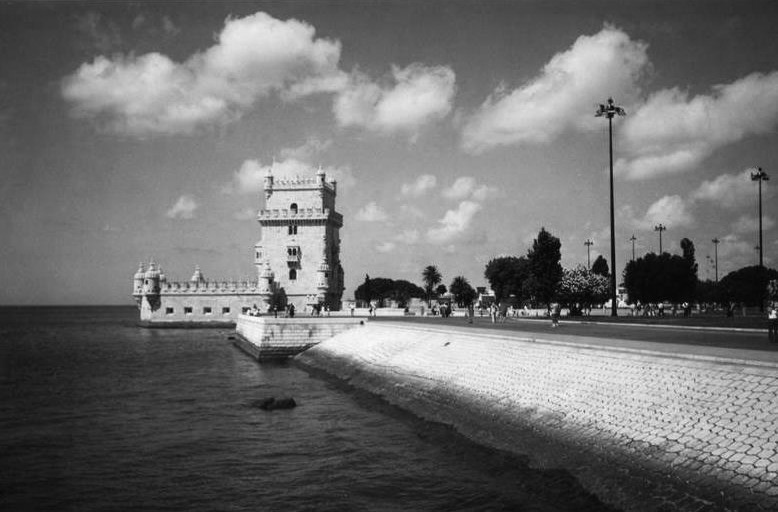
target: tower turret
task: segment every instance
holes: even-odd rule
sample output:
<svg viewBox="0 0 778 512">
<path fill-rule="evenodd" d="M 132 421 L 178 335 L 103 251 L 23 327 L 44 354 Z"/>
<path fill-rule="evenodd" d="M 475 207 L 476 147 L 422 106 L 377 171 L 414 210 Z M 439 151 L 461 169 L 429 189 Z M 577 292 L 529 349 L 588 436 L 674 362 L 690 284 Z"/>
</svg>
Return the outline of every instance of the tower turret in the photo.
<svg viewBox="0 0 778 512">
<path fill-rule="evenodd" d="M 153 259 L 149 262 L 149 266 L 144 275 L 141 306 L 141 318 L 144 319 L 144 309 L 148 308 L 150 311 L 154 311 L 160 307 L 160 273 Z"/>
<path fill-rule="evenodd" d="M 266 201 L 270 198 L 273 192 L 274 178 L 272 173 L 272 169 L 275 165 L 275 161 L 273 161 L 273 165 L 267 169 L 264 179 L 264 188 Z"/>
<path fill-rule="evenodd" d="M 141 262 L 137 271 L 134 275 L 133 282 L 133 295 L 138 295 L 142 294 L 145 274 L 145 265 Z"/>
<path fill-rule="evenodd" d="M 199 266 L 200 265 L 196 265 L 195 270 L 191 278 L 190 277 L 190 282 L 198 284 L 206 282 L 205 281 L 205 279 L 203 275 Z"/>
<path fill-rule="evenodd" d="M 326 237 L 322 237 L 322 257 L 317 272 L 317 297 L 320 303 L 327 302 L 327 294 L 329 290 L 329 280 L 331 269 L 328 261 Z"/>
</svg>

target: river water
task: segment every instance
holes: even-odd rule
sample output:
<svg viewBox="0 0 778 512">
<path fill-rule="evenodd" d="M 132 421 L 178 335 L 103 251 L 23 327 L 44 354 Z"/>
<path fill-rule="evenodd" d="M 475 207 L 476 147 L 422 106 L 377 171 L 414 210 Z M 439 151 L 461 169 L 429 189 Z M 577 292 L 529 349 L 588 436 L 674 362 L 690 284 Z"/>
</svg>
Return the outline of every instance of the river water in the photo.
<svg viewBox="0 0 778 512">
<path fill-rule="evenodd" d="M 593 511 L 606 509 L 566 472 L 533 470 L 523 459 L 475 446 L 445 427 L 421 421 L 376 399 L 288 364 L 259 364 L 233 346 L 229 330 L 142 329 L 136 326 L 137 309 L 120 307 L 41 308 L 0 308 L 0 510 L 166 510 L 371 511 L 390 510 L 449 511 L 458 510 Z M 296 398 L 296 409 L 270 412 L 257 409 L 252 403 L 268 396 Z"/>
</svg>

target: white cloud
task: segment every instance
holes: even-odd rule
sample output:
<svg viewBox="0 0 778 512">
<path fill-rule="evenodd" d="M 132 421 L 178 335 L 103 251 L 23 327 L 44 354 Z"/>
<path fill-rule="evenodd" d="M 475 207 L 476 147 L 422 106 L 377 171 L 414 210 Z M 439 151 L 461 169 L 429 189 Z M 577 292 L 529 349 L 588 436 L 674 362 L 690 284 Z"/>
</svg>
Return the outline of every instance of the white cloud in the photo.
<svg viewBox="0 0 778 512">
<path fill-rule="evenodd" d="M 185 194 L 179 197 L 175 203 L 166 213 L 166 217 L 173 219 L 190 219 L 194 218 L 194 212 L 199 206 L 196 200 L 193 196 Z"/>
<path fill-rule="evenodd" d="M 539 75 L 513 91 L 507 92 L 501 87 L 491 94 L 463 127 L 463 147 L 467 152 L 478 153 L 496 146 L 520 143 L 546 143 L 570 128 L 591 130 L 600 127 L 603 121 L 594 119 L 595 105 L 604 101 L 603 94 L 610 94 L 621 103 L 628 105 L 636 99 L 638 92 L 637 81 L 649 66 L 645 43 L 631 40 L 625 32 L 607 25 L 597 34 L 590 36 L 580 36 L 569 49 L 552 57 Z"/>
<path fill-rule="evenodd" d="M 290 179 L 300 177 L 313 177 L 318 169 L 309 164 L 293 158 L 289 158 L 282 161 L 264 165 L 260 161 L 252 159 L 244 161 L 239 170 L 234 173 L 233 179 L 222 187 L 222 192 L 229 194 L 236 192 L 242 194 L 248 194 L 262 192 L 264 185 L 264 178 L 268 171 L 272 172 L 274 179 Z M 349 167 L 338 167 L 328 166 L 322 168 L 326 175 L 328 181 L 334 180 L 338 183 L 339 190 L 353 187 L 356 181 Z"/>
<path fill-rule="evenodd" d="M 355 219 L 359 221 L 368 222 L 379 222 L 387 220 L 388 216 L 384 210 L 377 205 L 375 201 L 374 201 L 367 204 L 357 212 Z"/>
<path fill-rule="evenodd" d="M 423 195 L 428 191 L 435 187 L 437 183 L 437 179 L 434 175 L 424 174 L 419 176 L 413 183 L 407 184 L 403 184 L 401 188 L 401 192 L 403 196 L 412 197 L 419 197 Z"/>
<path fill-rule="evenodd" d="M 619 159 L 616 166 L 619 173 L 629 179 L 642 179 L 686 171 L 694 168 L 717 149 L 727 144 L 738 141 L 750 135 L 770 133 L 778 123 L 778 70 L 768 74 L 754 73 L 728 84 L 714 86 L 711 93 L 690 98 L 688 92 L 677 88 L 665 89 L 652 94 L 642 106 L 626 118 L 622 131 L 624 148 L 630 155 L 626 158 Z"/>
<path fill-rule="evenodd" d="M 478 185 L 474 177 L 461 177 L 456 179 L 452 185 L 442 191 L 442 195 L 448 199 L 459 200 L 470 198 L 479 201 L 484 201 L 489 198 L 496 196 L 498 192 L 498 188 L 485 185 Z"/>
<path fill-rule="evenodd" d="M 190 133 L 200 126 L 210 123 L 224 123 L 238 118 L 260 98 L 276 91 L 293 96 L 331 90 L 343 72 L 338 69 L 341 47 L 339 42 L 315 37 L 315 29 L 309 24 L 293 19 L 282 21 L 261 12 L 242 18 L 231 18 L 226 21 L 216 44 L 181 63 L 159 53 L 118 55 L 112 58 L 99 56 L 90 63 L 84 63 L 72 74 L 63 80 L 62 95 L 71 103 L 74 116 L 96 119 L 104 129 L 118 133 L 139 136 L 158 134 Z"/>
<path fill-rule="evenodd" d="M 689 211 L 689 205 L 678 195 L 664 196 L 649 206 L 645 214 L 642 218 L 636 215 L 631 205 L 626 205 L 621 207 L 618 212 L 618 216 L 623 223 L 634 229 L 643 230 L 653 230 L 655 226 L 661 223 L 669 228 L 688 227 L 694 225 L 695 221 L 692 215 Z"/>
<path fill-rule="evenodd" d="M 389 133 L 404 131 L 415 135 L 423 124 L 444 118 L 451 111 L 453 98 L 455 91 L 455 75 L 451 68 L 444 66 L 427 67 L 419 63 L 413 63 L 403 69 L 393 65 L 391 85 L 384 87 L 372 81 L 365 75 L 357 71 L 353 72 L 346 86 L 338 95 L 334 103 L 333 108 L 338 123 L 343 126 L 361 126 L 374 131 Z"/>
<path fill-rule="evenodd" d="M 694 224 L 694 220 L 688 209 L 685 201 L 679 195 L 663 196 L 650 206 L 647 211 L 644 220 L 651 227 L 660 223 L 665 224 L 671 227 L 687 227 Z"/>
<path fill-rule="evenodd" d="M 744 215 L 739 217 L 736 221 L 732 223 L 732 228 L 735 233 L 741 234 L 754 233 L 758 232 L 759 224 L 759 220 L 757 216 L 752 216 Z M 775 222 L 770 216 L 763 216 L 762 220 L 763 230 L 767 230 L 771 229 L 775 226 Z"/>
<path fill-rule="evenodd" d="M 695 190 L 689 196 L 694 200 L 709 201 L 730 209 L 752 204 L 755 197 L 754 184 L 750 178 L 750 170 L 745 170 L 738 174 L 724 174 L 719 176 L 712 180 L 706 180 Z"/>
<path fill-rule="evenodd" d="M 458 177 L 451 186 L 442 191 L 442 195 L 448 199 L 457 200 L 463 199 L 469 196 L 476 186 L 476 182 L 475 178 L 469 177 Z"/>
<path fill-rule="evenodd" d="M 471 223 L 476 213 L 481 210 L 482 206 L 478 203 L 471 201 L 462 201 L 456 210 L 448 210 L 442 219 L 438 221 L 439 226 L 428 230 L 427 237 L 431 242 L 439 244 L 444 244 L 450 241 L 467 230 Z"/>
</svg>

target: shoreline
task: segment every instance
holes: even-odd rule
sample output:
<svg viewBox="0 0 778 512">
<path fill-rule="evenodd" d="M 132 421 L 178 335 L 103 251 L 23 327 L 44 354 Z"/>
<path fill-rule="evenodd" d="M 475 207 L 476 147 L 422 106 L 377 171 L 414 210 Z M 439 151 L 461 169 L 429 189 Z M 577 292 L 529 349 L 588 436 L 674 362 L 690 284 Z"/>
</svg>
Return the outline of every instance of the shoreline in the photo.
<svg viewBox="0 0 778 512">
<path fill-rule="evenodd" d="M 439 332 L 379 322 L 341 334 L 298 355 L 295 363 L 326 373 L 427 420 L 449 425 L 476 443 L 528 457 L 540 468 L 563 468 L 571 473 L 589 490 L 606 503 L 628 510 L 654 510 L 670 502 L 692 511 L 704 506 L 734 510 L 776 507 L 776 494 L 770 494 L 770 474 L 763 467 L 777 461 L 774 453 L 762 467 L 736 472 L 725 458 L 726 447 L 718 449 L 714 434 L 701 434 L 699 425 L 717 423 L 716 417 L 705 418 L 704 398 L 686 395 L 686 381 L 673 380 L 674 372 L 689 373 L 689 382 L 700 388 L 694 381 L 714 367 L 725 379 L 745 373 L 745 378 L 775 374 L 775 368 L 743 367 L 734 362 L 689 360 L 645 354 L 618 353 L 602 348 L 571 348 L 502 335 L 480 336 L 475 333 Z M 645 368 L 658 372 L 659 381 L 642 391 L 640 383 L 631 383 L 625 368 Z M 599 382 L 576 379 L 600 363 L 616 368 Z M 532 353 L 543 358 L 539 374 L 527 366 L 525 375 L 513 371 Z M 539 392 L 532 387 L 549 372 L 553 375 Z M 566 358 L 574 367 L 568 368 L 557 361 Z M 646 401 L 645 405 L 630 403 L 639 396 Z M 638 428 L 648 420 L 653 421 L 651 428 Z M 664 392 L 668 397 L 647 402 Z M 685 420 L 687 414 L 696 418 L 694 423 Z M 656 436 L 643 433 L 654 429 Z M 762 440 L 749 440 L 755 446 Z M 574 404 L 585 404 L 577 411 Z"/>
</svg>

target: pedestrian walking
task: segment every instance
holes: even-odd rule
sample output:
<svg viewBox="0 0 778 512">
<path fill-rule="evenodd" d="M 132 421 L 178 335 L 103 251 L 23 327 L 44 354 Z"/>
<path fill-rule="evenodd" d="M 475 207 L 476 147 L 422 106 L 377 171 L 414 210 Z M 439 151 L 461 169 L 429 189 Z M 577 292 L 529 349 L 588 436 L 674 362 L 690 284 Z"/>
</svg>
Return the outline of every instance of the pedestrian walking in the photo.
<svg viewBox="0 0 778 512">
<path fill-rule="evenodd" d="M 770 342 L 774 343 L 778 343 L 778 302 L 773 302 L 769 310 L 768 315 L 768 337 Z"/>
</svg>

